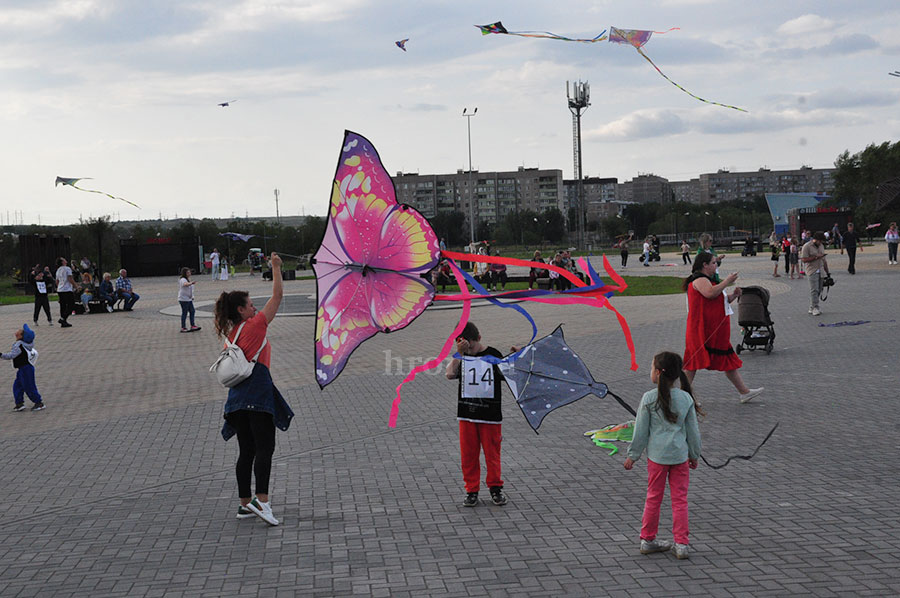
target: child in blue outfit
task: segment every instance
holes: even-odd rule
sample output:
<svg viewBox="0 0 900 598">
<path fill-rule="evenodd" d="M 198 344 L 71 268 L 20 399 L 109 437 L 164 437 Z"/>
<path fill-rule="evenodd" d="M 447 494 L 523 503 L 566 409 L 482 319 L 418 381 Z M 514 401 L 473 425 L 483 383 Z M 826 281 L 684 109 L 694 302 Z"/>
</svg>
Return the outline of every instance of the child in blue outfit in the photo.
<svg viewBox="0 0 900 598">
<path fill-rule="evenodd" d="M 24 395 L 28 395 L 29 399 L 33 402 L 32 411 L 38 411 L 44 409 L 42 398 L 36 387 L 34 363 L 37 358 L 37 352 L 34 348 L 35 332 L 26 324 L 15 332 L 15 341 L 9 352 L 0 354 L 0 358 L 12 361 L 17 373 L 13 388 L 15 404 L 14 411 L 21 411 L 25 410 Z"/>
<path fill-rule="evenodd" d="M 681 356 L 670 352 L 661 352 L 654 357 L 651 369 L 651 379 L 658 387 L 644 394 L 637 412 L 632 442 L 624 466 L 626 470 L 631 470 L 646 448 L 647 454 L 648 487 L 642 520 L 640 553 L 645 554 L 673 550 L 678 559 L 688 559 L 688 503 L 689 469 L 696 469 L 701 451 L 701 443 L 697 415 L 702 415 L 691 394 L 691 386 L 683 370 Z M 674 546 L 670 542 L 656 539 L 661 504 L 664 496 L 667 478 L 669 483 L 672 507 Z M 680 382 L 681 389 L 673 387 L 676 381 Z"/>
</svg>

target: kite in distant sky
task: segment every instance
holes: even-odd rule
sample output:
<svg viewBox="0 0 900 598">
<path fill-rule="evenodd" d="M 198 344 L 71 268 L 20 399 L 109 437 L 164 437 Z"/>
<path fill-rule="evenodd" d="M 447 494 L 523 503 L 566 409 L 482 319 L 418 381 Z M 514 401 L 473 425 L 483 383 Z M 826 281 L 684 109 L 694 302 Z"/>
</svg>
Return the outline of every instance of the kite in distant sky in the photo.
<svg viewBox="0 0 900 598">
<path fill-rule="evenodd" d="M 456 340 L 468 321 L 472 300 L 483 298 L 500 307 L 514 309 L 526 318 L 531 325 L 533 341 L 538 329 L 533 319 L 519 304 L 501 302 L 500 298 L 563 305 L 578 304 L 606 308 L 615 314 L 623 331 L 633 370 L 637 368 L 633 341 L 626 320 L 608 301 L 613 293 L 624 291 L 627 285 L 604 257 L 604 267 L 616 285 L 604 283 L 590 263 L 580 257 L 578 264 L 589 277 L 587 283 L 568 270 L 552 265 L 505 257 L 441 251 L 436 234 L 427 219 L 412 207 L 398 203 L 393 182 L 371 141 L 356 133 L 346 130 L 333 182 L 328 217 L 322 241 L 311 262 L 317 278 L 317 309 L 314 345 L 316 379 L 321 388 L 333 382 L 342 371 L 354 350 L 376 334 L 398 331 L 411 323 L 434 301 L 463 302 L 461 318 L 435 358 L 413 369 L 399 385 L 389 420 L 390 428 L 395 426 L 399 408 L 401 388 L 419 373 L 437 367 L 452 351 Z M 562 292 L 534 289 L 491 294 L 457 266 L 456 260 L 534 267 L 554 271 L 572 283 L 572 288 Z M 446 259 L 459 285 L 460 294 L 439 296 L 424 275 L 434 268 L 442 257 Z"/>
<path fill-rule="evenodd" d="M 235 100 L 225 101 L 227 102 L 218 103 L 217 106 L 222 107 L 229 107 L 231 103 L 233 103 L 237 101 L 236 98 Z"/>
<path fill-rule="evenodd" d="M 609 390 L 606 384 L 595 381 L 587 367 L 581 359 L 565 342 L 562 327 L 558 326 L 553 333 L 517 351 L 515 360 L 499 360 L 498 366 L 529 424 L 536 432 L 544 418 L 550 411 L 572 403 L 590 394 L 603 398 L 608 394 L 614 398 L 634 415 L 634 410 Z"/>
<path fill-rule="evenodd" d="M 231 232 L 227 232 L 223 233 L 219 233 L 218 236 L 223 236 L 235 241 L 239 241 L 246 242 L 252 238 L 258 236 L 251 234 L 243 234 Z"/>
<path fill-rule="evenodd" d="M 398 47 L 405 52 L 407 51 L 405 46 L 408 41 L 409 41 L 409 37 L 405 39 L 401 40 L 395 42 L 396 46 Z"/>
<path fill-rule="evenodd" d="M 119 200 L 129 204 L 135 207 L 140 208 L 138 205 L 126 199 L 112 195 L 102 191 L 86 189 L 76 185 L 77 182 L 81 180 L 92 180 L 88 177 L 76 178 L 68 178 L 57 176 L 55 182 L 55 187 L 60 184 L 67 185 L 82 191 L 100 194 L 104 195 L 110 198 Z"/>
<path fill-rule="evenodd" d="M 650 63 L 659 74 L 673 85 L 690 96 L 702 102 L 744 112 L 748 112 L 741 108 L 705 99 L 692 93 L 665 75 L 641 49 L 650 39 L 653 33 L 661 34 L 669 32 L 680 28 L 671 28 L 666 31 L 638 30 L 621 29 L 614 27 L 610 27 L 608 36 L 605 30 L 595 37 L 582 39 L 571 38 L 544 31 L 508 31 L 503 25 L 501 21 L 486 25 L 476 25 L 483 35 L 494 34 L 501 34 L 528 37 L 544 38 L 587 43 L 593 43 L 603 41 L 614 43 L 630 45 L 645 59 Z"/>
<path fill-rule="evenodd" d="M 900 77 L 900 71 L 892 71 L 894 72 L 890 72 L 889 75 L 897 77 Z"/>
</svg>

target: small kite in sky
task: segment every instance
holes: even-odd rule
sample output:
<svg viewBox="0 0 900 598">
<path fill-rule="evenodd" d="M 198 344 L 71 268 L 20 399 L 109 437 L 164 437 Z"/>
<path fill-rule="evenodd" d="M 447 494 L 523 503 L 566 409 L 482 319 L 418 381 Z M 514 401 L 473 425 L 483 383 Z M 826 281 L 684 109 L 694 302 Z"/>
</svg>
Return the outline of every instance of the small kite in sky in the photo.
<svg viewBox="0 0 900 598">
<path fill-rule="evenodd" d="M 587 367 L 578 355 L 566 344 L 561 324 L 549 335 L 540 339 L 518 351 L 516 360 L 502 361 L 497 364 L 527 421 L 536 432 L 545 416 L 551 411 L 574 402 L 591 394 L 604 398 L 608 393 L 635 416 L 634 410 L 620 398 L 610 392 L 606 384 L 595 381 Z"/>
<path fill-rule="evenodd" d="M 407 51 L 405 46 L 408 41 L 409 41 L 409 37 L 405 39 L 401 40 L 395 42 L 396 46 L 398 47 L 405 52 Z"/>
<path fill-rule="evenodd" d="M 603 41 L 620 44 L 631 45 L 644 59 L 648 61 L 661 76 L 686 94 L 702 102 L 743 112 L 747 112 L 745 109 L 705 99 L 692 93 L 665 75 L 645 53 L 641 48 L 648 42 L 653 34 L 663 34 L 680 28 L 671 28 L 665 31 L 619 29 L 615 27 L 610 27 L 608 36 L 605 30 L 595 37 L 582 39 L 571 38 L 544 31 L 508 31 L 503 25 L 501 21 L 486 25 L 476 25 L 483 35 L 494 34 L 501 34 L 525 37 L 547 38 L 573 42 L 592 43 Z"/>
<path fill-rule="evenodd" d="M 222 107 L 229 107 L 231 103 L 233 103 L 237 101 L 236 98 L 235 100 L 225 101 L 227 102 L 218 103 L 217 106 Z"/>
<path fill-rule="evenodd" d="M 102 191 L 86 189 L 76 185 L 77 182 L 81 180 L 92 180 L 88 177 L 76 178 L 68 178 L 57 176 L 55 182 L 55 187 L 60 184 L 67 185 L 82 191 L 101 194 L 113 199 L 119 200 L 129 204 L 135 207 L 140 208 L 138 205 L 126 199 L 112 195 Z"/>
<path fill-rule="evenodd" d="M 218 236 L 223 236 L 235 241 L 239 241 L 246 242 L 252 238 L 258 236 L 251 234 L 243 234 L 231 232 L 227 232 L 223 233 L 219 233 Z"/>
<path fill-rule="evenodd" d="M 890 72 L 889 75 L 897 77 L 900 77 L 900 71 L 892 71 L 894 72 Z"/>
</svg>

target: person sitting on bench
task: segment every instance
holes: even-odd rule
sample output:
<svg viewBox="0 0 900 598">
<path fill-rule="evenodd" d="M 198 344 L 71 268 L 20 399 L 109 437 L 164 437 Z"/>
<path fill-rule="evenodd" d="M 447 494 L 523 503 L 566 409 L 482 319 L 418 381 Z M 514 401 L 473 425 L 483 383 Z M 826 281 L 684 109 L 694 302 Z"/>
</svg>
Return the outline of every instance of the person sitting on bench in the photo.
<svg viewBox="0 0 900 598">
<path fill-rule="evenodd" d="M 97 293 L 91 274 L 85 270 L 81 276 L 80 297 L 81 301 L 84 306 L 86 314 L 89 311 L 89 303 Z"/>
<path fill-rule="evenodd" d="M 124 269 L 119 270 L 120 276 L 115 283 L 117 295 L 125 300 L 124 311 L 130 311 L 133 309 L 133 305 L 141 298 L 133 289 L 132 283 L 127 276 L 127 271 Z"/>
<path fill-rule="evenodd" d="M 109 272 L 103 273 L 103 279 L 100 284 L 99 289 L 99 296 L 101 300 L 105 302 L 107 311 L 111 313 L 113 312 L 113 307 L 116 302 L 115 289 Z"/>
</svg>

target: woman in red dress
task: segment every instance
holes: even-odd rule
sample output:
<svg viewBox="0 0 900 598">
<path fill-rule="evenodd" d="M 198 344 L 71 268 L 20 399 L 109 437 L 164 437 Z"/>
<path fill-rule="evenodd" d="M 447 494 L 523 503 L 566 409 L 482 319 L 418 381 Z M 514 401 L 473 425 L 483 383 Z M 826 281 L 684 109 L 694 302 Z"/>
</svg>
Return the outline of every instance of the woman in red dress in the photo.
<svg viewBox="0 0 900 598">
<path fill-rule="evenodd" d="M 705 369 L 724 372 L 740 394 L 740 402 L 746 402 L 759 395 L 764 388 L 749 389 L 743 381 L 738 369 L 743 365 L 730 344 L 730 318 L 725 311 L 726 301 L 730 303 L 742 295 L 739 286 L 729 295 L 724 290 L 734 283 L 738 276 L 736 271 L 717 284 L 712 281 L 717 265 L 711 254 L 701 253 L 696 256 L 692 269 L 692 273 L 684 282 L 683 286 L 688 298 L 688 315 L 686 331 L 686 345 L 683 368 L 691 383 L 698 369 Z"/>
</svg>

